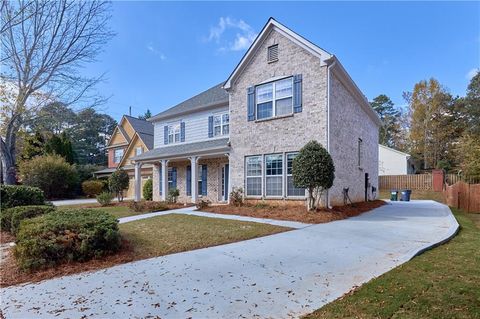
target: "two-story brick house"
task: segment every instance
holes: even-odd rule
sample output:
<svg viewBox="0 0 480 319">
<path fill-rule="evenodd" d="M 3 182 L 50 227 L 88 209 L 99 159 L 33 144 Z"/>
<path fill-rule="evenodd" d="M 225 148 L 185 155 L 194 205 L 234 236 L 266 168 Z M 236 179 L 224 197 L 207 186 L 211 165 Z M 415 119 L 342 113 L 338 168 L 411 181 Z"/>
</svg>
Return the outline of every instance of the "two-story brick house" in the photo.
<svg viewBox="0 0 480 319">
<path fill-rule="evenodd" d="M 329 204 L 343 204 L 343 188 L 349 188 L 350 199 L 360 201 L 372 196 L 371 189 L 377 186 L 378 174 L 378 132 L 381 122 L 363 95 L 335 56 L 315 45 L 274 20 L 270 19 L 227 80 L 149 119 L 154 125 L 154 149 L 134 158 L 136 174 L 140 174 L 142 165 L 153 165 L 154 200 L 164 199 L 170 187 L 177 187 L 180 191 L 180 200 L 194 202 L 200 197 L 216 202 L 228 201 L 229 192 L 234 187 L 243 187 L 247 199 L 283 200 L 305 200 L 305 190 L 294 187 L 292 175 L 292 161 L 300 149 L 310 140 L 316 140 L 325 146 L 332 156 L 336 169 L 336 178 L 333 186 L 326 196 Z M 141 198 L 138 191 L 135 198 Z"/>
<path fill-rule="evenodd" d="M 154 128 L 151 122 L 130 116 L 124 115 L 114 130 L 107 144 L 108 162 L 107 168 L 97 171 L 94 173 L 97 178 L 106 178 L 118 168 L 122 168 L 129 174 L 130 180 L 130 184 L 125 196 L 128 197 L 134 197 L 135 184 L 134 167 L 131 162 L 132 158 L 153 149 L 153 140 Z M 141 172 L 141 188 L 147 179 L 152 177 L 152 165 L 143 165 Z"/>
</svg>

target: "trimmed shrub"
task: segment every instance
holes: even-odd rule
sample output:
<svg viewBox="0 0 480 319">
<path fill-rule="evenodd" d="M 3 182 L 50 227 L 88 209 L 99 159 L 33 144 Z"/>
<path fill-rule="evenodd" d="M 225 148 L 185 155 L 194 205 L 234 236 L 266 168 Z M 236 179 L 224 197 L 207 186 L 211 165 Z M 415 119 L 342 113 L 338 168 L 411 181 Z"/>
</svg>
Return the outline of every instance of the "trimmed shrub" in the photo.
<svg viewBox="0 0 480 319">
<path fill-rule="evenodd" d="M 145 200 L 150 201 L 153 199 L 153 181 L 150 177 L 145 183 L 143 187 L 143 196 Z"/>
<path fill-rule="evenodd" d="M 14 249 L 14 253 L 21 270 L 32 270 L 54 266 L 62 263 L 74 261 L 84 261 L 109 254 L 118 251 L 121 246 L 121 239 L 116 218 L 108 213 L 90 209 L 72 209 L 64 211 L 58 211 L 23 221 L 17 235 L 17 243 Z"/>
<path fill-rule="evenodd" d="M 102 182 L 95 180 L 87 180 L 82 183 L 82 189 L 83 193 L 89 197 L 93 197 L 102 193 L 104 185 Z"/>
<path fill-rule="evenodd" d="M 137 202 L 133 201 L 129 203 L 129 208 L 136 212 L 152 212 L 168 210 L 169 208 L 167 204 L 168 203 L 163 202 L 149 201 L 139 201 Z"/>
<path fill-rule="evenodd" d="M 113 195 L 109 192 L 103 192 L 96 196 L 96 198 L 98 203 L 102 206 L 106 206 L 110 205 L 113 198 Z"/>
<path fill-rule="evenodd" d="M 168 192 L 167 201 L 170 203 L 176 203 L 179 195 L 179 190 L 176 188 L 170 188 Z"/>
<path fill-rule="evenodd" d="M 234 187 L 231 192 L 230 195 L 230 204 L 231 204 L 238 207 L 243 206 L 244 200 L 244 193 L 243 188 L 239 187 Z"/>
<path fill-rule="evenodd" d="M 11 208 L 7 210 L 10 216 L 10 228 L 9 230 L 12 234 L 17 235 L 20 224 L 23 220 L 35 217 L 56 211 L 54 206 L 48 206 L 44 205 L 42 206 L 23 206 Z"/>
<path fill-rule="evenodd" d="M 196 206 L 197 210 L 201 210 L 209 207 L 211 203 L 209 200 L 202 200 L 204 199 L 200 200 L 196 202 Z"/>
<path fill-rule="evenodd" d="M 42 190 L 36 187 L 32 187 L 20 185 L 0 185 L 0 190 L 1 208 L 2 212 L 5 209 L 18 206 L 35 205 L 43 205 L 45 202 L 45 198 L 44 194 Z"/>
<path fill-rule="evenodd" d="M 74 166 L 66 162 L 64 158 L 58 155 L 47 155 L 36 157 L 28 161 L 25 161 L 20 164 L 20 171 L 24 184 L 30 186 L 34 186 L 42 189 L 47 198 L 65 198 L 73 195 L 78 180 L 76 170 Z"/>
</svg>

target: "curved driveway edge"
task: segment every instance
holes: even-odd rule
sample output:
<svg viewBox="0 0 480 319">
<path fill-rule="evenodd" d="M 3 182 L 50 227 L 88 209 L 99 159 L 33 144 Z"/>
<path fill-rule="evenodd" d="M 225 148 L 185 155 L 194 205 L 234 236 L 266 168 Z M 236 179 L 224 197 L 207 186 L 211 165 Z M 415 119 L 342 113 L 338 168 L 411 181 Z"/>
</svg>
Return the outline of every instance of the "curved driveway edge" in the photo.
<svg viewBox="0 0 480 319">
<path fill-rule="evenodd" d="M 406 203 L 394 202 L 354 218 L 306 227 L 301 229 L 241 242 L 149 259 L 117 266 L 103 270 L 49 280 L 39 283 L 1 289 L 1 308 L 6 318 L 49 318 L 55 316 L 73 318 L 85 317 L 92 318 L 152 318 L 156 316 L 163 318 L 284 318 L 297 317 L 311 312 L 336 299 L 353 288 L 376 277 L 409 260 L 418 253 L 451 237 L 455 234 L 459 226 L 447 206 L 431 201 L 414 201 Z"/>
</svg>

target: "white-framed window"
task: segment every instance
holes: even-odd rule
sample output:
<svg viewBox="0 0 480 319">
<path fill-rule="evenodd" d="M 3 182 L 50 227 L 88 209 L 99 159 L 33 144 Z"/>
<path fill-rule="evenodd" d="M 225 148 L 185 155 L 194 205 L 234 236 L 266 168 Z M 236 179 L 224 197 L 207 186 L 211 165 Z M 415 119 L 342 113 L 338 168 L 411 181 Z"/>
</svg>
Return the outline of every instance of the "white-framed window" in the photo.
<svg viewBox="0 0 480 319">
<path fill-rule="evenodd" d="M 214 136 L 227 135 L 229 134 L 229 116 L 228 112 L 223 114 L 215 115 L 213 116 L 213 120 Z"/>
<path fill-rule="evenodd" d="M 122 158 L 124 153 L 124 149 L 115 149 L 114 152 L 114 163 L 120 163 L 120 162 Z"/>
<path fill-rule="evenodd" d="M 143 153 L 143 149 L 140 145 L 140 147 L 136 147 L 135 150 L 135 155 L 139 155 Z"/>
<path fill-rule="evenodd" d="M 181 142 L 180 141 L 180 132 L 181 128 L 180 127 L 180 122 L 179 124 L 171 125 L 168 126 L 168 144 Z"/>
<path fill-rule="evenodd" d="M 287 192 L 287 197 L 304 197 L 305 195 L 305 189 L 303 188 L 298 188 L 294 186 L 293 179 L 293 159 L 299 154 L 295 152 L 296 153 L 287 153 L 286 156 L 286 164 L 287 162 L 286 171 L 287 169 L 286 174 L 287 178 L 286 182 Z"/>
<path fill-rule="evenodd" d="M 268 155 L 265 155 L 265 194 L 268 198 L 270 196 L 279 197 L 283 195 L 283 154 L 272 154 Z"/>
<path fill-rule="evenodd" d="M 246 159 L 246 196 L 262 196 L 262 156 L 247 156 Z"/>
<path fill-rule="evenodd" d="M 265 119 L 289 114 L 293 113 L 293 77 L 287 78 L 256 86 L 256 103 L 257 119 Z"/>
<path fill-rule="evenodd" d="M 362 166 L 362 160 L 363 144 L 363 140 L 360 138 L 358 138 L 358 156 L 357 163 L 359 168 L 363 167 Z"/>
</svg>

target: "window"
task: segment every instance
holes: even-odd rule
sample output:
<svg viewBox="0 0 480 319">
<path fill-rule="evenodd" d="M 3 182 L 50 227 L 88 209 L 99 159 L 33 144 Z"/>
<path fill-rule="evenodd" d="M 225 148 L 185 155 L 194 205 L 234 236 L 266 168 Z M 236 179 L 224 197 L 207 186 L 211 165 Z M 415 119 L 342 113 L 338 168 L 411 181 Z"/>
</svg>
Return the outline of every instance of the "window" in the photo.
<svg viewBox="0 0 480 319">
<path fill-rule="evenodd" d="M 217 115 L 213 116 L 214 136 L 227 135 L 229 134 L 229 115 L 230 114 L 226 113 L 225 114 Z"/>
<path fill-rule="evenodd" d="M 142 147 L 136 147 L 135 152 L 136 155 L 138 155 L 142 154 L 143 150 Z"/>
<path fill-rule="evenodd" d="M 180 141 L 180 124 L 175 124 L 177 125 L 172 125 L 168 126 L 168 144 L 181 142 Z"/>
<path fill-rule="evenodd" d="M 304 197 L 305 195 L 305 189 L 295 187 L 293 181 L 293 160 L 297 155 L 299 153 L 289 153 L 286 155 L 287 167 L 287 196 L 299 196 Z"/>
<path fill-rule="evenodd" d="M 246 196 L 262 196 L 262 156 L 250 156 L 246 158 Z"/>
<path fill-rule="evenodd" d="M 358 167 L 361 168 L 362 166 L 362 158 L 363 146 L 363 142 L 361 138 L 359 138 L 358 141 Z"/>
<path fill-rule="evenodd" d="M 289 114 L 293 112 L 293 86 L 292 77 L 288 78 L 265 84 L 256 87 L 256 97 L 257 119 L 262 119 Z"/>
<path fill-rule="evenodd" d="M 114 163 L 120 163 L 120 162 L 122 158 L 124 153 L 124 149 L 115 149 L 114 152 Z"/>
<path fill-rule="evenodd" d="M 275 154 L 273 155 L 265 155 L 265 174 L 266 178 L 265 185 L 266 183 L 265 192 L 265 196 L 282 196 L 283 186 L 283 154 Z"/>
<path fill-rule="evenodd" d="M 202 196 L 202 190 L 203 178 L 202 180 L 203 165 L 198 165 L 197 172 L 197 177 L 198 185 L 197 192 L 198 196 Z"/>
<path fill-rule="evenodd" d="M 274 45 L 268 47 L 267 52 L 267 61 L 270 62 L 274 62 L 278 60 L 278 44 L 274 44 Z"/>
<path fill-rule="evenodd" d="M 172 167 L 169 167 L 168 170 L 168 189 L 171 189 L 176 188 L 176 182 L 174 176 L 176 169 Z"/>
</svg>

